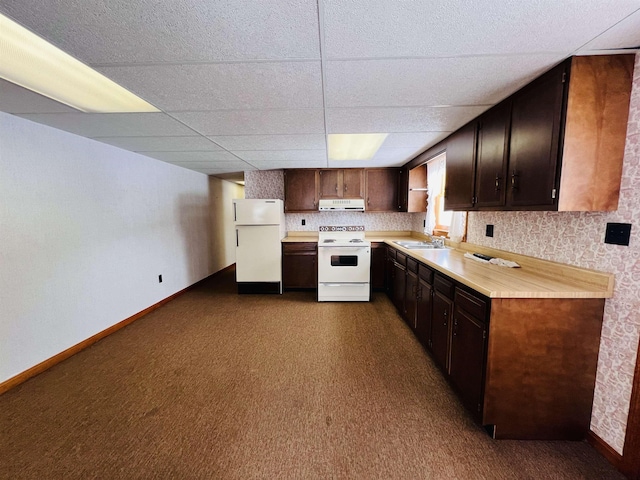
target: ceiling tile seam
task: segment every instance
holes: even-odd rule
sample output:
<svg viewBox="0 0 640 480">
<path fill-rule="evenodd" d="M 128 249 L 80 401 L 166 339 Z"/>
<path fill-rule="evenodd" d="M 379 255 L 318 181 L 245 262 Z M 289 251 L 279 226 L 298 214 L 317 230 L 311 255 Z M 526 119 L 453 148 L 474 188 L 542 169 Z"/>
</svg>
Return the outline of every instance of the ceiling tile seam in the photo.
<svg viewBox="0 0 640 480">
<path fill-rule="evenodd" d="M 222 65 L 229 64 L 253 64 L 276 63 L 317 63 L 321 61 L 320 58 L 287 58 L 283 59 L 254 59 L 232 60 L 214 60 L 192 61 L 177 61 L 155 62 L 125 62 L 103 63 L 93 63 L 87 64 L 93 68 L 116 68 L 139 67 L 174 66 Z"/>
<path fill-rule="evenodd" d="M 164 114 L 170 112 L 175 114 L 194 113 L 221 112 L 247 112 L 296 111 L 330 109 L 360 109 L 383 108 L 434 108 L 441 109 L 455 107 L 490 107 L 494 105 L 492 102 L 491 104 L 462 104 L 432 105 L 428 104 L 420 105 L 376 105 L 338 106 L 334 107 L 330 106 L 318 107 L 301 107 L 279 108 L 243 108 L 221 109 L 193 110 L 163 110 Z M 58 115 L 68 114 L 76 112 L 65 112 Z M 307 135 L 305 134 L 297 134 L 300 135 Z"/>
<path fill-rule="evenodd" d="M 318 31 L 320 62 L 321 84 L 323 110 L 322 114 L 323 116 L 324 134 L 326 157 L 326 167 L 329 167 L 329 154 L 328 135 L 327 112 L 327 102 L 326 87 L 327 83 L 326 78 L 325 53 L 324 22 L 324 6 L 322 0 L 317 0 Z"/>
<path fill-rule="evenodd" d="M 573 51 L 568 49 L 567 50 L 555 51 L 512 52 L 506 53 L 467 54 L 455 55 L 431 56 L 418 56 L 414 55 L 404 56 L 378 56 L 356 57 L 327 57 L 325 61 L 332 62 L 344 62 L 349 61 L 360 62 L 380 60 L 386 61 L 393 60 L 436 60 L 477 58 L 481 59 L 486 58 L 516 57 L 546 55 L 568 55 Z"/>
<path fill-rule="evenodd" d="M 628 15 L 621 19 L 617 22 L 612 25 L 582 45 L 572 52 L 572 54 L 574 54 L 584 47 L 598 38 L 631 16 L 639 12 L 640 8 L 638 8 L 632 12 Z M 602 49 L 599 51 L 607 51 L 607 49 Z"/>
</svg>

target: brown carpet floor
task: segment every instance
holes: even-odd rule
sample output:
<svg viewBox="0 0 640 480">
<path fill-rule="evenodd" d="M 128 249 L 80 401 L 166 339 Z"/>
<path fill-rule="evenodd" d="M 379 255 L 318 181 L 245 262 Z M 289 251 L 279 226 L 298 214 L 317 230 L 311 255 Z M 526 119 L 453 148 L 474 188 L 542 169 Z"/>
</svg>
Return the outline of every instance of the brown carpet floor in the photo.
<svg viewBox="0 0 640 480">
<path fill-rule="evenodd" d="M 623 478 L 585 442 L 494 441 L 472 422 L 429 357 L 393 309 L 388 299 L 379 292 L 370 303 L 317 303 L 312 292 L 289 292 L 282 295 L 236 296 L 232 271 L 208 280 L 159 309 L 37 377 L 0 396 L 0 479 L 78 478 L 125 479 L 174 478 L 187 479 L 318 478 L 371 479 L 614 479 Z"/>
</svg>

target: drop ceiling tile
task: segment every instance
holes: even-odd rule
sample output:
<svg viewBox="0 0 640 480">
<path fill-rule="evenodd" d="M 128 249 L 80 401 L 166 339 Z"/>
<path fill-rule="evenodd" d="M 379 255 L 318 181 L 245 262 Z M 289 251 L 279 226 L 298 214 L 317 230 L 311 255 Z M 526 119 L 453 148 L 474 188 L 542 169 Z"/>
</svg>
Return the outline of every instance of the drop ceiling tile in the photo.
<svg viewBox="0 0 640 480">
<path fill-rule="evenodd" d="M 143 155 L 157 159 L 173 163 L 178 162 L 209 161 L 207 162 L 222 161 L 234 161 L 238 160 L 235 156 L 228 152 L 224 151 L 173 151 L 155 152 L 137 152 Z"/>
<path fill-rule="evenodd" d="M 387 136 L 381 148 L 426 148 L 426 146 L 434 144 L 448 136 L 450 132 L 417 132 L 415 133 L 392 133 Z"/>
<path fill-rule="evenodd" d="M 578 52 L 595 51 L 600 50 L 615 49 L 640 48 L 640 9 L 634 13 L 615 25 L 605 32 L 582 47 Z"/>
<path fill-rule="evenodd" d="M 220 135 L 287 134 L 305 134 L 324 133 L 324 117 L 322 109 L 301 109 L 297 110 L 243 110 L 204 112 L 179 112 L 172 115 L 203 135 L 212 136 Z"/>
<path fill-rule="evenodd" d="M 471 105 L 487 105 L 497 103 L 561 61 L 565 55 L 552 54 L 546 55 L 492 56 L 425 59 L 396 59 L 372 60 L 328 61 L 326 69 L 326 102 L 328 107 Z M 502 71 L 502 75 L 495 75 L 497 71 Z"/>
<path fill-rule="evenodd" d="M 237 171 L 241 170 L 254 169 L 252 165 L 240 161 L 238 162 L 166 162 L 174 165 L 179 166 L 186 168 L 197 169 L 215 169 L 220 170 L 224 169 L 228 171 Z"/>
<path fill-rule="evenodd" d="M 471 107 L 449 107 L 443 108 L 421 107 L 386 108 L 333 108 L 327 109 L 327 123 L 328 133 L 400 133 L 430 131 L 454 131 L 489 108 L 487 107 L 469 106 Z"/>
<path fill-rule="evenodd" d="M 403 165 L 408 162 L 405 160 L 391 159 L 381 160 L 383 159 L 374 160 L 376 159 L 366 160 L 367 161 L 357 160 L 337 160 L 329 161 L 326 168 L 365 168 L 388 167 L 398 167 Z"/>
<path fill-rule="evenodd" d="M 49 113 L 78 112 L 78 110 L 58 102 L 0 78 L 0 111 L 15 114 L 38 113 Z"/>
<path fill-rule="evenodd" d="M 160 151 L 164 152 L 175 151 L 212 151 L 223 150 L 220 146 L 203 136 L 168 136 L 164 137 L 94 137 L 95 140 L 135 152 L 147 152 Z"/>
<path fill-rule="evenodd" d="M 412 159 L 420 153 L 422 152 L 423 148 L 391 148 L 381 147 L 374 156 L 372 160 L 388 161 L 388 160 L 396 162 L 400 161 L 404 161 L 404 163 Z"/>
<path fill-rule="evenodd" d="M 97 68 L 100 72 L 164 111 L 194 111 L 230 109 L 301 108 L 323 108 L 322 85 L 319 60 L 305 62 L 268 62 L 178 65 L 129 66 Z"/>
<path fill-rule="evenodd" d="M 270 150 L 266 151 L 234 151 L 233 153 L 244 160 L 252 162 L 256 160 L 267 161 L 326 161 L 327 155 L 325 150 L 293 150 L 279 151 Z"/>
<path fill-rule="evenodd" d="M 597 0 L 562 2 L 555 0 L 538 0 L 527 2 L 512 0 L 497 2 L 492 0 L 436 2 L 420 0 L 408 0 L 400 2 L 373 2 L 369 0 L 337 1 L 328 0 L 323 2 L 324 52 L 328 58 L 383 57 L 415 56 L 420 57 L 457 56 L 473 54 L 491 54 L 549 52 L 570 53 L 637 9 L 637 0 L 619 0 L 615 2 L 604 2 Z"/>
<path fill-rule="evenodd" d="M 226 149 L 232 151 L 257 150 L 318 150 L 326 148 L 325 137 L 323 134 L 311 134 L 307 135 L 247 135 L 225 136 L 213 136 L 209 138 Z"/>
<path fill-rule="evenodd" d="M 322 161 L 318 160 L 308 161 L 298 161 L 276 160 L 268 161 L 260 160 L 250 161 L 250 164 L 261 170 L 287 169 L 292 168 L 327 168 L 327 160 Z"/>
<path fill-rule="evenodd" d="M 22 114 L 17 116 L 86 137 L 133 136 L 165 136 L 193 135 L 193 131 L 164 113 L 112 113 L 106 114 L 84 113 L 45 113 L 41 114 Z"/>
<path fill-rule="evenodd" d="M 193 0 L 176 2 L 147 0 L 136 0 L 112 2 L 77 0 L 58 0 L 50 2 L 39 0 L 7 0 L 2 2 L 1 10 L 61 48 L 87 63 L 186 62 L 257 59 L 319 58 L 319 44 L 317 6 L 315 1 L 293 0 L 246 1 L 226 0 Z"/>
</svg>

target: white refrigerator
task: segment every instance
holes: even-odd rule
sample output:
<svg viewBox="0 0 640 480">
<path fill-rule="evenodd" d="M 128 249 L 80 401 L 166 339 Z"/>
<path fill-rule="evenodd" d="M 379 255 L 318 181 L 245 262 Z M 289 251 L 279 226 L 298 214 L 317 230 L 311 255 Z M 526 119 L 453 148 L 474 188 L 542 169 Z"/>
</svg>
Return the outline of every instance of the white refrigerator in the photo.
<svg viewBox="0 0 640 480">
<path fill-rule="evenodd" d="M 239 293 L 282 293 L 282 254 L 281 241 L 286 234 L 285 227 L 284 205 L 282 200 L 276 199 L 233 199 L 236 248 L 236 279 Z"/>
</svg>

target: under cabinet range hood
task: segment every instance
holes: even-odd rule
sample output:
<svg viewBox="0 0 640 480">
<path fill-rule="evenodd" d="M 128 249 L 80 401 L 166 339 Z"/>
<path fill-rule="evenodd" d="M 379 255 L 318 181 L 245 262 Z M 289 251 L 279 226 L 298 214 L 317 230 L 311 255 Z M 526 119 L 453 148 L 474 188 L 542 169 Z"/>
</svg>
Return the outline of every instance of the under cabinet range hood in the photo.
<svg viewBox="0 0 640 480">
<path fill-rule="evenodd" d="M 364 199 L 352 199 L 319 199 L 319 211 L 356 211 L 361 212 L 365 211 L 365 203 Z"/>
</svg>

